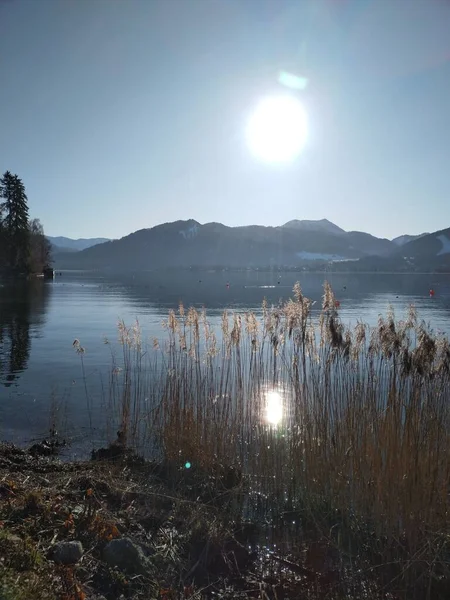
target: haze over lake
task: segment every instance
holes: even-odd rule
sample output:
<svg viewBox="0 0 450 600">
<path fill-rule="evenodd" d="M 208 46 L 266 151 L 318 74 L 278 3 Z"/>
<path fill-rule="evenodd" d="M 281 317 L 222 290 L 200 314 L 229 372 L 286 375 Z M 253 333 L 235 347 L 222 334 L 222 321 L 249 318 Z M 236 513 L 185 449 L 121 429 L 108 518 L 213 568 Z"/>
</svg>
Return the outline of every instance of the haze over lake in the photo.
<svg viewBox="0 0 450 600">
<path fill-rule="evenodd" d="M 178 309 L 180 301 L 186 306 L 205 307 L 211 324 L 218 325 L 223 310 L 260 312 L 263 299 L 267 299 L 269 306 L 292 296 L 293 285 L 299 279 L 305 295 L 316 301 L 313 311 L 319 312 L 324 278 L 328 278 L 340 303 L 340 315 L 345 324 L 361 320 L 371 325 L 392 305 L 397 318 L 402 318 L 410 304 L 415 305 L 421 318 L 430 323 L 435 331 L 450 332 L 450 279 L 447 275 L 327 274 L 312 274 L 268 272 L 212 272 L 175 271 L 163 273 L 136 273 L 125 276 L 103 275 L 85 272 L 64 272 L 52 282 L 35 281 L 12 284 L 4 283 L 0 289 L 0 425 L 2 438 L 22 443 L 48 432 L 52 407 L 59 406 L 65 425 L 72 435 L 82 437 L 89 425 L 86 394 L 90 397 L 92 422 L 100 433 L 104 425 L 102 410 L 112 366 L 111 352 L 119 350 L 117 323 L 121 318 L 130 326 L 137 317 L 142 328 L 143 338 L 151 346 L 154 337 L 163 340 L 167 336 L 161 324 L 171 309 Z M 83 377 L 81 361 L 73 346 L 74 339 L 78 339 L 85 350 L 83 357 L 86 381 Z M 434 289 L 435 295 L 430 298 L 430 289 Z M 105 337 L 111 342 L 105 346 Z"/>
</svg>

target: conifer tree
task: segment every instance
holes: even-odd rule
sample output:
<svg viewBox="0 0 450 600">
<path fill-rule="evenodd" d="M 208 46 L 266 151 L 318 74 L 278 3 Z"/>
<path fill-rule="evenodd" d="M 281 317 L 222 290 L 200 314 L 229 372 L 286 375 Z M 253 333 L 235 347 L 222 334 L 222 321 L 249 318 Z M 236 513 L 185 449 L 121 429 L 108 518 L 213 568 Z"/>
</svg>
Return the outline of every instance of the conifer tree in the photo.
<svg viewBox="0 0 450 600">
<path fill-rule="evenodd" d="M 4 239 L 4 249 L 6 246 L 6 259 L 7 265 L 11 270 L 21 272 L 28 272 L 29 268 L 30 248 L 30 236 L 28 206 L 28 201 L 23 182 L 18 176 L 6 171 L 0 181 L 0 198 L 4 199 L 0 206 L 0 212 L 2 215 L 2 231 Z"/>
</svg>

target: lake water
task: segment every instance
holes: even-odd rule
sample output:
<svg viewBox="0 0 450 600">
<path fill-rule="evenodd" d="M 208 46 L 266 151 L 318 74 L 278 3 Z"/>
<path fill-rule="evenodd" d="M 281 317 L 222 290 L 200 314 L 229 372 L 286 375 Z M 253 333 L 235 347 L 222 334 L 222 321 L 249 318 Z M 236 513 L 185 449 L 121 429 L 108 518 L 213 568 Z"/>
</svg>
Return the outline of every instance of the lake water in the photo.
<svg viewBox="0 0 450 600">
<path fill-rule="evenodd" d="M 85 383 L 82 376 L 80 358 L 72 346 L 76 337 L 85 349 L 83 356 L 88 392 L 94 399 L 94 423 L 100 427 L 102 385 L 107 381 L 111 368 L 111 346 L 103 344 L 105 336 L 114 344 L 118 341 L 117 321 L 123 318 L 128 325 L 138 318 L 145 339 L 164 338 L 162 323 L 170 308 L 177 309 L 180 301 L 186 306 L 205 307 L 210 320 L 217 323 L 224 308 L 237 311 L 259 310 L 264 297 L 271 305 L 291 296 L 294 283 L 299 279 L 305 295 L 316 301 L 315 310 L 319 311 L 324 279 L 324 274 L 310 274 L 266 272 L 168 272 L 164 274 L 138 273 L 124 277 L 100 275 L 86 272 L 64 272 L 52 281 L 37 281 L 12 284 L 0 283 L 0 438 L 22 443 L 46 434 L 54 406 L 63 407 L 67 426 L 82 439 L 88 426 Z M 373 325 L 391 304 L 400 319 L 410 305 L 415 304 L 421 317 L 436 330 L 450 333 L 450 276 L 440 275 L 329 274 L 328 278 L 341 304 L 340 313 L 344 323 L 355 323 L 357 319 Z M 430 298 L 429 289 L 436 291 Z"/>
</svg>

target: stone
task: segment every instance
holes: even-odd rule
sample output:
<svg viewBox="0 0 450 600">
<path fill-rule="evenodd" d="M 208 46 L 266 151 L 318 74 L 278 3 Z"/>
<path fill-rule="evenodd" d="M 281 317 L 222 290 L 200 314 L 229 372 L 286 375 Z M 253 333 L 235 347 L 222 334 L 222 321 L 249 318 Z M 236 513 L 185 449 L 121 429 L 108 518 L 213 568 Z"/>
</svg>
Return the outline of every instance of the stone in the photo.
<svg viewBox="0 0 450 600">
<path fill-rule="evenodd" d="M 151 564 L 149 560 L 145 555 L 141 547 L 128 538 L 118 538 L 110 541 L 104 549 L 103 554 L 103 558 L 108 565 L 112 567 L 117 567 L 121 570 L 130 574 L 145 574 L 150 570 Z"/>
<path fill-rule="evenodd" d="M 67 565 L 74 564 L 80 560 L 83 555 L 83 547 L 80 541 L 62 541 L 55 544 L 50 551 L 50 557 L 55 563 Z"/>
</svg>

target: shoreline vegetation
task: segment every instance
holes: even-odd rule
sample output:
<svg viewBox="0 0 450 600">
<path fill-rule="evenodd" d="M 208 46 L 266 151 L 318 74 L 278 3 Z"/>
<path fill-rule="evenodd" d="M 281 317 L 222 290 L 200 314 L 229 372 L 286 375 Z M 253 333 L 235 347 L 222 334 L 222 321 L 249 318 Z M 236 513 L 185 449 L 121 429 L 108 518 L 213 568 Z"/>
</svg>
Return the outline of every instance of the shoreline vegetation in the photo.
<svg viewBox="0 0 450 600">
<path fill-rule="evenodd" d="M 108 339 L 112 362 L 103 408 L 110 446 L 94 449 L 89 461 L 62 462 L 56 456 L 62 444 L 56 413 L 49 440 L 25 450 L 4 443 L 0 448 L 0 599 L 11 600 L 42 598 L 72 600 L 131 598 L 180 599 L 220 598 L 299 599 L 438 600 L 450 597 L 450 344 L 445 336 L 430 331 L 411 307 L 404 320 L 397 320 L 391 311 L 372 329 L 360 322 L 350 329 L 343 325 L 332 289 L 325 283 L 321 316 L 312 315 L 312 304 L 296 283 L 292 299 L 271 309 L 264 302 L 260 315 L 223 312 L 220 332 L 210 325 L 205 312 L 181 306 L 167 316 L 164 339 L 144 341 L 138 321 L 130 327 L 119 321 L 119 351 Z M 84 349 L 79 339 L 73 342 L 84 375 Z M 86 409 L 92 410 L 92 399 L 86 386 Z"/>
<path fill-rule="evenodd" d="M 40 274 L 50 267 L 52 261 L 51 254 L 51 245 L 44 233 L 43 226 L 38 219 L 29 219 L 28 200 L 23 182 L 18 176 L 6 171 L 0 179 L 0 279 L 20 279 Z"/>
</svg>

